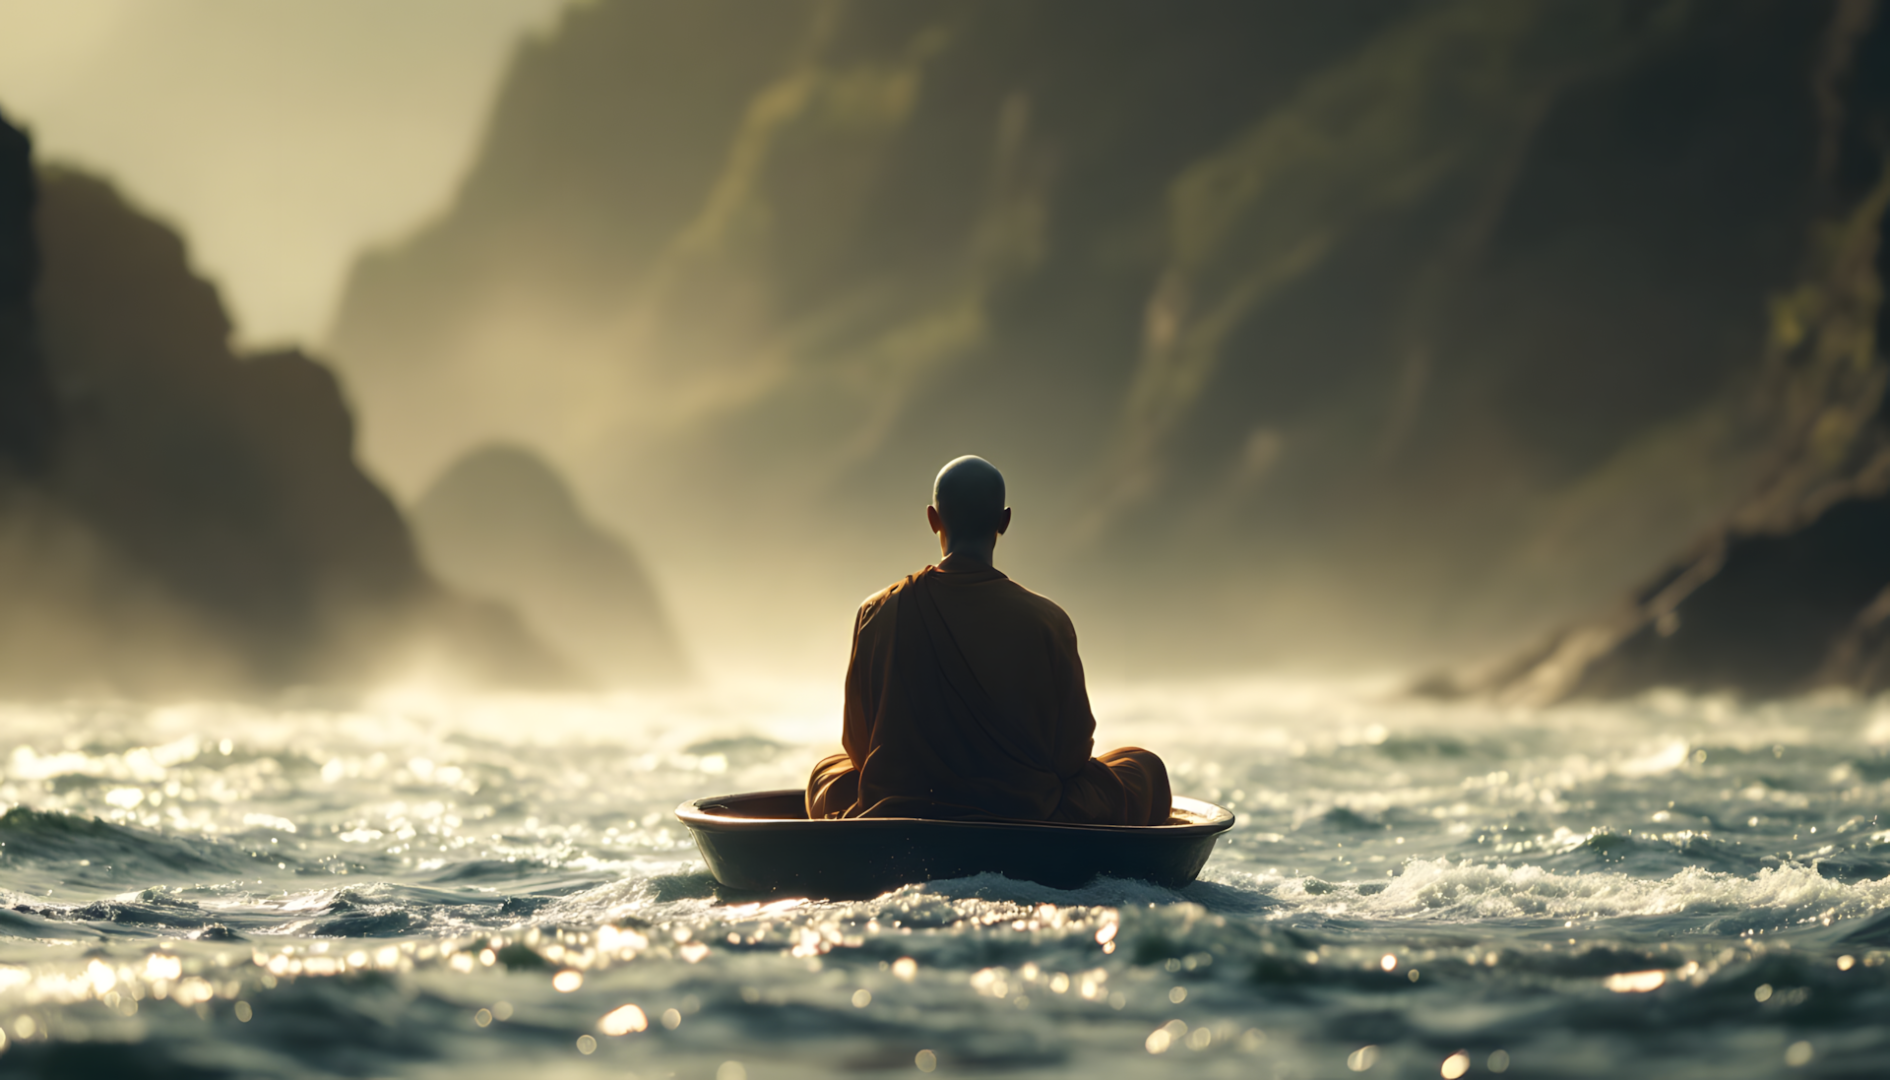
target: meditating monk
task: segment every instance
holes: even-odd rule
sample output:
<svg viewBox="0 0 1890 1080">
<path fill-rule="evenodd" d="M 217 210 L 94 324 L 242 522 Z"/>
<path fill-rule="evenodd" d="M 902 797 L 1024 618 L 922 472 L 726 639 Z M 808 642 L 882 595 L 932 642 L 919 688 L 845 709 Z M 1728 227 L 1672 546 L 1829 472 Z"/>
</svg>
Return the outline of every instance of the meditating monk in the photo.
<svg viewBox="0 0 1890 1080">
<path fill-rule="evenodd" d="M 943 559 L 867 598 L 857 614 L 845 690 L 843 752 L 824 759 L 815 767 L 805 795 L 808 817 L 1001 818 L 1123 825 L 1161 825 L 1170 815 L 1171 792 L 1164 764 L 1153 752 L 1127 747 L 1092 758 L 1094 727 L 1073 625 L 1060 606 L 1010 580 L 993 566 L 995 544 L 1011 523 L 1002 474 L 982 457 L 966 456 L 950 461 L 937 476 L 926 520 L 939 538 Z"/>
</svg>

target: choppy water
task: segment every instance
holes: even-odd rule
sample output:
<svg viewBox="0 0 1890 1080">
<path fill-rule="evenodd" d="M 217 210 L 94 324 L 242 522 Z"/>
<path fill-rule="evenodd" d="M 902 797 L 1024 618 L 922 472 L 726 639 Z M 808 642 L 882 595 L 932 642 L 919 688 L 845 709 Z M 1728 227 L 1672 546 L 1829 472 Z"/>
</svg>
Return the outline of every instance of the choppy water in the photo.
<svg viewBox="0 0 1890 1080">
<path fill-rule="evenodd" d="M 719 894 L 670 811 L 686 796 L 795 785 L 838 731 L 829 695 L 766 688 L 651 699 L 438 701 L 414 697 L 349 708 L 14 706 L 1 709 L 0 1074 L 19 1076 L 809 1077 L 937 1074 L 1244 1077 L 1383 1076 L 1886 1076 L 1890 1066 L 1890 711 L 1850 701 L 1753 708 L 1676 697 L 1519 715 L 1277 686 L 1221 685 L 1098 693 L 1103 739 L 1162 750 L 1181 790 L 1232 805 L 1240 815 L 1198 883 L 1180 892 L 1113 880 L 1068 893 L 988 876 L 908 888 L 867 902 L 757 901 Z"/>
</svg>

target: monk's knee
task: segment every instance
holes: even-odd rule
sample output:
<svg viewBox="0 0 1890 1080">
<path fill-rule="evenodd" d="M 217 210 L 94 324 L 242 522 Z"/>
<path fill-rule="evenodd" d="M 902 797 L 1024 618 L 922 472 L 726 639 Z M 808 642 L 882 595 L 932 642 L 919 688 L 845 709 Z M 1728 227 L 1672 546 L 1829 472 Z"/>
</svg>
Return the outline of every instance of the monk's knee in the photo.
<svg viewBox="0 0 1890 1080">
<path fill-rule="evenodd" d="M 806 791 L 806 811 L 809 819 L 818 819 L 840 815 L 853 806 L 857 800 L 859 784 L 859 772 L 845 752 L 822 759 L 813 769 Z"/>
<path fill-rule="evenodd" d="M 1145 767 L 1149 765 L 1165 770 L 1160 758 L 1154 752 L 1138 747 L 1131 746 L 1113 749 L 1097 756 L 1097 760 L 1112 767 L 1122 762 L 1133 762 L 1142 763 Z"/>
<path fill-rule="evenodd" d="M 1172 812 L 1172 790 L 1165 765 L 1159 756 L 1152 752 L 1138 747 L 1124 747 L 1108 751 L 1097 759 L 1119 777 L 1130 796 L 1131 813 L 1136 824 L 1158 825 L 1166 823 Z"/>
</svg>

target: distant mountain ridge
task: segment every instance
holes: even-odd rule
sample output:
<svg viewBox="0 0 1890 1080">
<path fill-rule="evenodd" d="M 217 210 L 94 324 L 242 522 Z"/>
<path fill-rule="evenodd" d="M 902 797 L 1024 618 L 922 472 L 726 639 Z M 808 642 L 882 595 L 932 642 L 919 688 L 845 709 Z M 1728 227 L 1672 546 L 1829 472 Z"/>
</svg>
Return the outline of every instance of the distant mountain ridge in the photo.
<svg viewBox="0 0 1890 1080">
<path fill-rule="evenodd" d="M 932 470 L 954 454 L 977 451 L 1007 469 L 1020 510 L 1005 565 L 1073 607 L 1090 648 L 1120 671 L 1215 670 L 1323 656 L 1373 664 L 1477 655 L 1587 610 L 1727 514 L 1778 454 L 1763 407 L 1770 297 L 1792 287 L 1828 196 L 1832 110 L 1842 108 L 1859 4 L 1751 0 L 1712 4 L 1599 0 L 1301 3 L 1014 0 L 861 4 L 606 1 L 571 9 L 554 32 L 521 47 L 474 169 L 447 214 L 356 267 L 330 344 L 362 407 L 365 456 L 408 491 L 474 444 L 503 437 L 551 452 L 606 521 L 665 506 L 638 540 L 678 576 L 682 611 L 719 611 L 739 597 L 758 649 L 796 638 L 927 555 L 912 518 Z M 749 555 L 759 521 L 787 544 L 800 574 L 773 575 Z"/>
<path fill-rule="evenodd" d="M 537 637 L 575 664 L 595 685 L 620 687 L 679 683 L 691 674 L 650 576 L 628 544 L 591 523 L 560 476 L 538 456 L 519 446 L 489 445 L 471 451 L 443 473 L 411 508 L 410 518 L 428 565 L 451 585 L 469 595 L 498 599 L 520 613 Z"/>
</svg>

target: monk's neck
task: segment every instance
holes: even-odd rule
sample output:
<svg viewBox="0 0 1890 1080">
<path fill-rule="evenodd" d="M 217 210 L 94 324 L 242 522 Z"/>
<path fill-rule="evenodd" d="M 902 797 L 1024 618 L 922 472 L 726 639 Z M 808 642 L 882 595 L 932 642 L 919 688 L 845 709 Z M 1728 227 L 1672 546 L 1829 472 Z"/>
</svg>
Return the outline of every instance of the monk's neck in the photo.
<svg viewBox="0 0 1890 1080">
<path fill-rule="evenodd" d="M 946 554 L 937 565 L 938 571 L 946 573 L 967 573 L 993 570 L 992 552 L 982 552 L 952 551 Z"/>
</svg>

